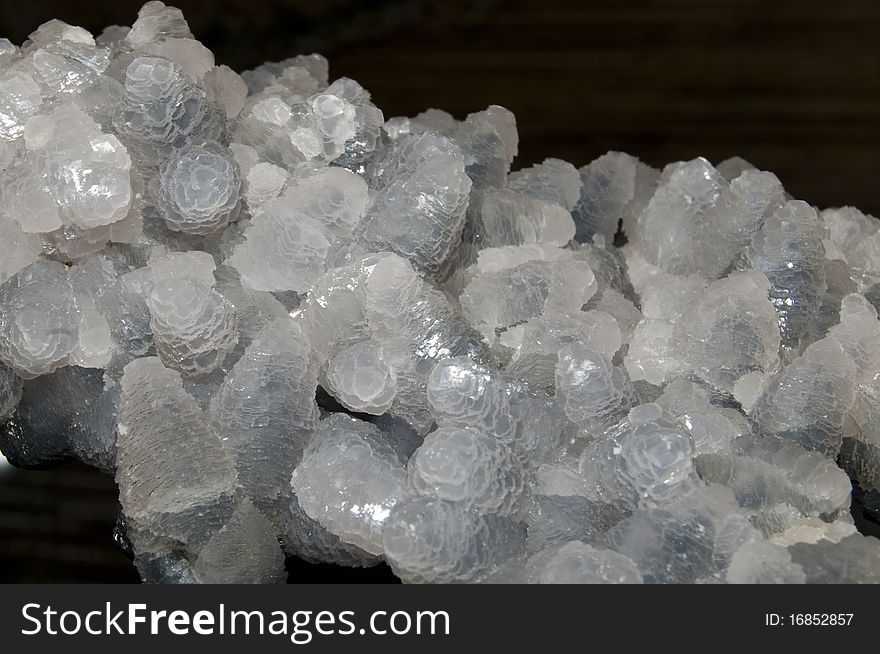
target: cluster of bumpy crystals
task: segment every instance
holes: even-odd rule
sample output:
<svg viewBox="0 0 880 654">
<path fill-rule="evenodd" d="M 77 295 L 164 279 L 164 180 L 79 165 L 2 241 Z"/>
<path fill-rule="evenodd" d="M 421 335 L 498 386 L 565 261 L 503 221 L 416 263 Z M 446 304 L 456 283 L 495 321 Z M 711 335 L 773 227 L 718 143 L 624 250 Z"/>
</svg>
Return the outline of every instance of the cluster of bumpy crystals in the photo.
<svg viewBox="0 0 880 654">
<path fill-rule="evenodd" d="M 286 579 L 285 556 L 348 566 L 387 564 L 405 582 L 651 583 L 811 583 L 880 581 L 880 540 L 859 534 L 849 513 L 854 481 L 866 495 L 880 490 L 880 222 L 850 207 L 820 211 L 787 195 L 777 177 L 735 157 L 716 166 L 701 158 L 656 169 L 627 154 L 612 151 L 579 168 L 558 158 L 512 171 L 519 141 L 513 114 L 498 105 L 457 120 L 439 109 L 388 120 L 353 79 L 329 80 L 327 61 L 318 55 L 299 56 L 237 75 L 194 38 L 180 10 L 149 1 L 131 28 L 112 27 L 97 37 L 56 20 L 41 26 L 20 48 L 0 41 L 0 448 L 15 466 L 40 467 L 75 459 L 116 475 L 121 509 L 118 531 L 144 580 L 160 582 L 278 582 Z"/>
</svg>

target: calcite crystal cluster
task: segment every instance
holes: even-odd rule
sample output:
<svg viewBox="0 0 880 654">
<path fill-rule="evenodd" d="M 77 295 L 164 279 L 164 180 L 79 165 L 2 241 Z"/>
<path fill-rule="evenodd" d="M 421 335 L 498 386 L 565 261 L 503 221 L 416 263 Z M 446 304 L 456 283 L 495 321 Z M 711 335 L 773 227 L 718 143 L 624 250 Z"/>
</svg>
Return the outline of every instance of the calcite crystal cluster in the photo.
<svg viewBox="0 0 880 654">
<path fill-rule="evenodd" d="M 858 533 L 849 514 L 853 479 L 864 489 L 880 489 L 880 222 L 849 207 L 821 211 L 788 195 L 777 177 L 734 157 L 715 166 L 701 158 L 655 169 L 626 154 L 611 151 L 579 169 L 558 158 L 512 172 L 518 139 L 514 115 L 497 105 L 458 120 L 435 108 L 411 118 L 386 118 L 365 89 L 349 78 L 329 82 L 327 61 L 317 55 L 299 56 L 237 75 L 194 38 L 180 10 L 150 1 L 131 27 L 110 27 L 98 36 L 56 20 L 42 25 L 20 48 L 0 40 L 0 449 L 14 465 L 37 468 L 75 458 L 116 476 L 120 501 L 119 534 L 144 580 L 155 582 L 277 582 L 286 579 L 285 556 L 355 567 L 385 562 L 405 582 L 788 583 L 880 581 L 880 540 Z"/>
</svg>

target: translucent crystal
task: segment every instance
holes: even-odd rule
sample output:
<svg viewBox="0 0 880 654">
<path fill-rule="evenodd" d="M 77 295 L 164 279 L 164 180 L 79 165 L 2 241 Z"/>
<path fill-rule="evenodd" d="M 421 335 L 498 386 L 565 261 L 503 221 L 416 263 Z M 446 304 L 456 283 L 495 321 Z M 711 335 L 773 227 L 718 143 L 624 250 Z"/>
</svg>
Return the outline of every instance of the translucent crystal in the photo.
<svg viewBox="0 0 880 654">
<path fill-rule="evenodd" d="M 202 81 L 209 71 L 213 70 L 215 61 L 213 53 L 197 40 L 189 38 L 166 38 L 158 42 L 148 44 L 140 50 L 145 54 L 153 55 L 165 58 L 178 64 L 183 72 L 191 79 L 197 81 Z"/>
<path fill-rule="evenodd" d="M 853 207 L 844 207 L 835 209 L 827 209 L 821 212 L 820 217 L 826 236 L 823 240 L 827 258 L 838 259 L 845 261 L 852 275 L 861 283 L 866 286 L 876 283 L 880 278 L 880 230 L 875 219 Z"/>
<path fill-rule="evenodd" d="M 79 337 L 79 322 L 73 292 L 62 265 L 54 262 L 39 261 L 26 268 L 0 286 L 0 360 L 22 377 L 28 379 L 51 372 L 67 363 L 68 357 L 77 346 Z"/>
<path fill-rule="evenodd" d="M 698 453 L 710 453 L 727 450 L 739 438 L 752 433 L 753 427 L 745 416 L 734 408 L 713 405 L 708 391 L 697 384 L 681 379 L 668 384 L 656 402 L 659 406 L 667 409 L 677 417 L 680 423 L 691 433 Z"/>
<path fill-rule="evenodd" d="M 378 258 L 364 284 L 364 303 L 367 320 L 374 337 L 381 342 L 390 361 L 394 363 L 397 376 L 397 391 L 392 408 L 392 414 L 404 419 L 421 433 L 427 433 L 431 423 L 426 390 L 429 375 L 436 362 L 446 358 L 465 354 L 470 344 L 468 326 L 444 294 L 423 280 L 407 261 L 398 257 L 385 255 Z"/>
<path fill-rule="evenodd" d="M 201 583 L 283 583 L 286 579 L 283 554 L 277 538 L 274 526 L 251 504 L 245 500 L 238 505 L 225 525 L 213 535 L 199 552 L 194 565 L 194 570 Z"/>
<path fill-rule="evenodd" d="M 354 80 L 342 77 L 338 79 L 327 87 L 326 92 L 347 100 L 354 108 L 354 135 L 345 142 L 343 153 L 334 160 L 335 165 L 344 167 L 362 175 L 376 152 L 382 146 L 381 131 L 384 121 L 384 116 L 381 110 L 370 101 L 370 93 Z"/>
<path fill-rule="evenodd" d="M 204 81 L 209 99 L 219 104 L 224 108 L 227 118 L 233 119 L 240 113 L 246 101 L 247 95 L 247 85 L 239 74 L 224 65 L 214 67 L 207 71 Z"/>
<path fill-rule="evenodd" d="M 706 211 L 698 227 L 701 232 L 695 247 L 691 269 L 710 279 L 720 276 L 727 271 L 739 253 L 749 244 L 751 236 L 761 227 L 765 217 L 780 207 L 785 201 L 784 189 L 776 176 L 769 172 L 746 170 L 730 181 L 730 185 L 723 189 L 716 203 Z"/>
<path fill-rule="evenodd" d="M 575 342 L 561 348 L 555 374 L 556 384 L 556 392 L 570 420 L 596 427 L 615 421 L 628 411 L 633 401 L 629 380 L 624 370 L 613 366 L 606 357 L 581 343 Z"/>
<path fill-rule="evenodd" d="M 811 345 L 796 359 L 767 383 L 766 389 L 757 402 L 753 412 L 757 424 L 763 432 L 795 442 L 804 447 L 834 456 L 840 448 L 846 415 L 855 400 L 856 367 L 838 340 L 828 336 Z"/>
<path fill-rule="evenodd" d="M 133 47 L 139 47 L 149 43 L 175 37 L 192 37 L 189 27 L 181 11 L 174 7 L 170 7 L 157 0 L 152 0 L 144 5 L 138 13 L 138 17 L 131 29 L 128 33 L 126 39 Z"/>
<path fill-rule="evenodd" d="M 282 495 L 294 468 L 301 458 L 308 433 L 318 425 L 318 409 L 314 399 L 317 385 L 317 366 L 310 359 L 310 345 L 302 330 L 288 318 L 279 318 L 269 323 L 248 346 L 226 376 L 212 401 L 211 412 L 238 470 L 238 483 L 258 502 L 271 500 Z"/>
<path fill-rule="evenodd" d="M 791 556 L 785 548 L 764 541 L 745 544 L 734 553 L 726 578 L 729 583 L 788 584 L 801 584 L 806 582 L 806 576 L 802 567 L 792 561 Z"/>
<path fill-rule="evenodd" d="M 331 357 L 327 364 L 327 379 L 328 389 L 343 406 L 352 410 L 375 415 L 380 415 L 390 408 L 396 394 L 397 380 L 394 368 L 387 362 L 381 345 L 373 341 L 362 341 L 351 346 L 340 349 Z"/>
<path fill-rule="evenodd" d="M 764 273 L 770 282 L 770 298 L 777 312 L 780 332 L 783 345 L 790 348 L 795 347 L 807 331 L 809 323 L 817 318 L 826 286 L 823 261 L 824 253 L 819 222 L 815 210 L 803 201 L 791 201 L 782 206 L 765 220 L 760 230 L 754 233 L 750 244 L 745 251 L 742 266 Z"/>
<path fill-rule="evenodd" d="M 849 510 L 851 487 L 847 475 L 830 460 L 815 452 L 810 452 L 795 444 L 772 438 L 741 438 L 733 444 L 729 452 L 701 455 L 697 460 L 697 470 L 704 480 L 725 485 L 734 492 L 740 505 L 747 511 L 764 511 L 783 504 L 797 509 L 804 517 L 833 517 Z"/>
<path fill-rule="evenodd" d="M 163 279 L 155 281 L 148 303 L 151 315 L 151 329 L 157 351 L 165 364 L 190 377 L 206 374 L 220 366 L 235 344 L 237 337 L 234 308 L 206 282 L 195 277 L 184 277 L 173 279 Z"/>
<path fill-rule="evenodd" d="M 732 391 L 737 380 L 745 374 L 772 371 L 778 362 L 780 338 L 773 306 L 768 299 L 770 284 L 761 273 L 743 272 L 733 274 L 708 286 L 698 299 L 693 300 L 676 320 L 670 344 L 676 352 L 676 358 L 702 378 L 725 390 Z"/>
<path fill-rule="evenodd" d="M 330 242 L 324 229 L 312 218 L 299 212 L 296 208 L 280 198 L 262 206 L 252 220 L 252 224 L 245 232 L 245 240 L 237 247 L 227 263 L 238 270 L 244 284 L 253 289 L 268 291 L 289 291 L 306 292 L 324 272 L 326 258 L 330 249 Z"/>
<path fill-rule="evenodd" d="M 108 49 L 95 47 L 94 40 L 73 41 L 67 37 L 47 42 L 33 53 L 32 62 L 38 79 L 50 93 L 76 93 L 86 86 L 94 83 L 107 68 L 110 60 L 110 53 Z"/>
<path fill-rule="evenodd" d="M 633 381 L 643 381 L 660 386 L 666 381 L 682 374 L 684 365 L 677 357 L 677 353 L 670 344 L 674 327 L 671 321 L 650 319 L 643 319 L 635 326 L 624 361 L 626 369 Z"/>
<path fill-rule="evenodd" d="M 75 461 L 115 475 L 121 501 L 114 537 L 146 583 L 283 582 L 286 558 L 360 568 L 386 562 L 402 582 L 549 583 L 840 583 L 877 581 L 879 541 L 861 534 L 880 483 L 880 222 L 853 207 L 819 209 L 790 196 L 776 176 L 734 156 L 716 166 L 701 157 L 655 169 L 624 153 L 610 151 L 580 168 L 558 158 L 516 166 L 519 138 L 515 115 L 497 104 L 459 119 L 440 109 L 386 119 L 368 90 L 347 76 L 331 80 L 329 62 L 319 54 L 299 55 L 239 73 L 217 62 L 176 8 L 148 1 L 131 27 L 111 26 L 98 35 L 56 19 L 39 26 L 20 47 L 0 38 L 0 461 L 28 469 Z"/>
<path fill-rule="evenodd" d="M 249 207 L 253 210 L 278 196 L 288 179 L 288 173 L 282 168 L 271 163 L 261 162 L 253 165 L 247 173 L 245 178 L 246 184 L 245 198 Z"/>
<path fill-rule="evenodd" d="M 135 548 L 148 551 L 159 543 L 171 540 L 183 543 L 186 547 L 197 548 L 203 544 L 213 528 L 218 529 L 226 522 L 234 489 L 235 472 L 231 462 L 207 418 L 192 396 L 185 391 L 179 373 L 163 366 L 157 357 L 146 357 L 127 365 L 121 383 L 117 469 L 116 480 L 120 490 L 120 502 L 131 527 Z M 166 427 L 171 421 L 176 426 L 172 431 Z"/>
<path fill-rule="evenodd" d="M 503 186 L 507 174 L 518 149 L 518 136 L 515 117 L 509 110 L 497 105 L 493 105 L 485 110 L 470 114 L 454 131 L 455 141 L 461 146 L 468 176 L 478 188 Z"/>
<path fill-rule="evenodd" d="M 519 526 L 505 518 L 481 514 L 461 504 L 431 497 L 419 497 L 398 504 L 391 512 L 383 531 L 384 556 L 400 579 L 410 583 L 443 583 L 472 581 L 496 568 L 523 551 L 525 534 Z"/>
<path fill-rule="evenodd" d="M 628 557 L 607 549 L 598 549 L 580 541 L 573 541 L 556 548 L 549 548 L 529 561 L 529 565 L 533 570 L 531 580 L 536 583 L 551 584 L 637 584 L 642 583 L 642 577 L 637 567 Z"/>
<path fill-rule="evenodd" d="M 519 462 L 506 443 L 472 430 L 464 429 L 441 428 L 427 435 L 423 444 L 414 453 L 408 464 L 409 485 L 417 494 L 431 496 L 459 503 L 484 513 L 509 515 L 521 509 L 521 501 L 525 487 L 525 474 Z"/>
<path fill-rule="evenodd" d="M 731 496 L 721 488 L 711 487 L 703 491 L 690 494 L 664 506 L 640 510 L 612 529 L 609 535 L 611 548 L 634 561 L 646 583 L 694 583 L 697 579 L 711 574 L 727 561 L 715 559 L 721 547 L 735 551 L 743 538 L 750 538 L 746 531 L 730 542 L 727 526 L 735 515 L 735 504 Z"/>
<path fill-rule="evenodd" d="M 731 182 L 738 177 L 744 172 L 751 170 L 756 170 L 755 166 L 743 158 L 738 156 L 732 156 L 720 162 L 716 167 L 719 173 Z"/>
<path fill-rule="evenodd" d="M 308 516 L 300 506 L 296 494 L 292 494 L 285 506 L 286 510 L 282 516 L 283 532 L 282 543 L 285 553 L 294 555 L 311 563 L 327 563 L 352 567 L 367 567 L 375 565 L 382 559 L 378 556 L 370 554 L 359 548 L 342 541 L 319 522 Z"/>
<path fill-rule="evenodd" d="M 622 345 L 622 336 L 616 320 L 610 315 L 602 311 L 580 311 L 572 313 L 556 313 L 530 320 L 523 324 L 511 328 L 500 335 L 499 341 L 504 347 L 512 349 L 507 371 L 511 374 L 539 387 L 551 389 L 555 386 L 554 373 L 561 349 L 570 344 L 585 344 L 610 361 Z"/>
<path fill-rule="evenodd" d="M 535 243 L 545 243 L 564 247 L 575 235 L 574 223 L 569 212 L 557 203 L 533 198 L 523 192 L 508 189 L 488 190 L 479 194 L 474 211 L 479 213 L 481 243 L 486 247 L 497 247 Z"/>
<path fill-rule="evenodd" d="M 6 457 L 16 465 L 24 467 L 45 467 L 74 457 L 104 471 L 112 472 L 114 468 L 117 431 L 116 407 L 119 393 L 118 385 L 106 384 L 102 371 L 66 366 L 51 374 L 23 382 L 9 375 L 8 368 L 4 374 L 7 400 L 17 402 L 7 422 L 0 430 L 0 445 Z"/>
<path fill-rule="evenodd" d="M 23 72 L 12 70 L 4 73 L 0 79 L 0 137 L 7 141 L 15 140 L 23 135 L 26 122 L 39 111 L 43 100 L 39 85 L 34 80 L 31 76 Z"/>
<path fill-rule="evenodd" d="M 692 256 L 694 243 L 699 237 L 698 224 L 702 221 L 704 212 L 716 203 L 727 185 L 726 181 L 703 157 L 690 161 L 671 164 L 664 169 L 657 189 L 638 218 L 634 238 L 635 244 L 648 261 L 673 274 L 686 274 L 694 272 Z"/>
<path fill-rule="evenodd" d="M 4 215 L 0 215 L 0 242 L 4 243 L 4 256 L 0 262 L 0 284 L 2 284 L 25 267 L 37 261 L 42 251 L 42 243 L 38 237 L 24 233 L 16 222 Z"/>
<path fill-rule="evenodd" d="M 436 272 L 448 256 L 460 237 L 472 182 L 465 173 L 465 163 L 460 150 L 454 142 L 436 134 L 428 133 L 420 136 L 403 138 L 396 142 L 375 166 L 374 177 L 379 190 L 367 212 L 361 231 L 362 237 L 376 251 L 393 251 L 409 259 L 420 269 Z"/>
<path fill-rule="evenodd" d="M 51 232 L 67 225 L 82 229 L 90 229 L 117 222 L 127 217 L 132 200 L 132 187 L 130 175 L 131 160 L 126 149 L 114 135 L 102 132 L 101 127 L 75 105 L 65 104 L 50 113 L 35 117 L 29 121 L 24 133 L 27 155 L 9 170 L 9 181 L 4 196 L 9 204 L 9 210 L 26 233 Z"/>
<path fill-rule="evenodd" d="M 226 226 L 237 208 L 241 183 L 238 166 L 228 150 L 215 144 L 209 143 L 185 147 L 179 150 L 161 168 L 159 180 L 161 187 L 160 204 L 164 220 L 170 229 L 192 235 L 203 235 L 212 233 Z"/>
<path fill-rule="evenodd" d="M 567 483 L 563 493 L 533 494 L 530 499 L 529 510 L 526 517 L 527 531 L 526 549 L 531 555 L 546 549 L 552 550 L 573 540 L 578 540 L 590 543 L 601 541 L 609 527 L 618 520 L 620 516 L 613 516 L 613 512 L 605 511 L 598 503 L 590 501 L 581 494 L 582 485 L 578 476 L 576 485 Z M 576 469 L 572 474 L 577 475 Z"/>
<path fill-rule="evenodd" d="M 552 252 L 542 252 L 534 258 L 536 250 L 529 250 L 528 254 L 518 252 L 516 248 L 503 248 L 508 256 L 482 271 L 478 270 L 459 298 L 464 314 L 490 344 L 495 340 L 497 331 L 550 312 L 578 311 L 596 291 L 595 277 L 587 263 Z M 522 254 L 529 257 L 523 262 L 516 261 Z"/>
<path fill-rule="evenodd" d="M 577 169 L 571 164 L 560 159 L 548 158 L 539 164 L 511 173 L 508 179 L 508 187 L 514 190 L 521 191 L 537 199 L 557 204 L 570 212 L 580 199 L 581 182 Z"/>
<path fill-rule="evenodd" d="M 617 231 L 619 222 L 629 216 L 638 216 L 650 198 L 656 184 L 656 172 L 632 156 L 618 152 L 609 152 L 580 169 L 581 184 L 579 201 L 572 211 L 577 227 L 576 237 L 580 241 L 587 241 L 595 234 L 602 234 L 608 242 L 612 241 Z"/>
<path fill-rule="evenodd" d="M 645 506 L 664 504 L 677 497 L 687 494 L 695 487 L 697 478 L 693 463 L 695 446 L 691 436 L 678 427 L 673 417 L 656 405 L 642 405 L 632 410 L 626 419 L 581 453 L 580 470 L 589 495 L 609 504 L 630 508 L 638 504 Z"/>
<path fill-rule="evenodd" d="M 208 141 L 224 142 L 226 134 L 225 114 L 219 106 L 208 99 L 205 91 L 192 82 L 179 66 L 170 60 L 158 57 L 140 56 L 131 61 L 126 70 L 122 100 L 113 124 L 117 133 L 129 149 L 134 158 L 146 166 L 159 166 L 176 148 Z"/>
<path fill-rule="evenodd" d="M 380 432 L 373 425 L 342 415 L 336 415 L 324 421 L 307 446 L 302 460 L 293 473 L 291 483 L 303 510 L 341 540 L 361 548 L 371 554 L 382 553 L 382 529 L 394 506 L 407 496 L 406 472 L 395 452 L 383 442 Z M 346 480 L 344 492 L 333 480 L 340 478 Z"/>
</svg>

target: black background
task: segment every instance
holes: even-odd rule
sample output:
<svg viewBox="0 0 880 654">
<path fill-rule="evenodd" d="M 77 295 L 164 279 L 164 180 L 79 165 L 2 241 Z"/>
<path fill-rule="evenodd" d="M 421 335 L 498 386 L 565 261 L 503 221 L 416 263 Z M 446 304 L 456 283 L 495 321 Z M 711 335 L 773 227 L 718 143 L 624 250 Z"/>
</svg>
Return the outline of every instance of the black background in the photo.
<svg viewBox="0 0 880 654">
<path fill-rule="evenodd" d="M 609 149 L 628 151 L 655 166 L 704 154 L 715 163 L 736 153 L 777 174 L 792 194 L 822 207 L 849 204 L 880 214 L 880 4 L 875 0 L 607 0 L 603 2 L 564 0 L 247 0 L 194 0 L 174 3 L 183 9 L 194 34 L 216 53 L 217 61 L 240 70 L 302 52 L 323 52 L 331 61 L 331 77 L 347 75 L 363 83 L 386 116 L 413 114 L 435 105 L 460 117 L 496 102 L 516 112 L 521 140 L 518 164 L 527 165 L 553 155 L 581 166 Z M 0 469 L 0 581 L 136 581 L 132 567 L 114 548 L 111 537 L 115 511 L 115 488 L 111 479 L 72 465 L 44 473 Z M 19 44 L 43 21 L 56 17 L 98 33 L 107 24 L 131 24 L 141 3 L 129 0 L 22 0 L 0 2 L 0 34 Z M 388 580 L 387 569 L 348 573 L 292 563 L 295 581 Z"/>
</svg>

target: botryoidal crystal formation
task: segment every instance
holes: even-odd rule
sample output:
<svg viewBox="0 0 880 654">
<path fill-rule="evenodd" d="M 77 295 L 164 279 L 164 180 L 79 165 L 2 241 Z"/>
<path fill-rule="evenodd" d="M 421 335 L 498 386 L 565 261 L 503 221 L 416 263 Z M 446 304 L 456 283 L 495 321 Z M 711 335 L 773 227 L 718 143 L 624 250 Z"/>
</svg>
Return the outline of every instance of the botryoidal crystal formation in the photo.
<svg viewBox="0 0 880 654">
<path fill-rule="evenodd" d="M 155 582 L 283 582 L 286 556 L 355 567 L 387 562 L 404 582 L 793 583 L 880 581 L 880 540 L 857 532 L 849 513 L 853 479 L 867 492 L 880 486 L 880 222 L 850 207 L 822 210 L 788 196 L 777 177 L 735 157 L 715 166 L 701 158 L 654 169 L 631 156 L 611 151 L 579 169 L 558 158 L 511 172 L 518 139 L 514 115 L 498 105 L 457 120 L 441 110 L 387 119 L 358 82 L 344 78 L 329 82 L 327 61 L 318 55 L 299 56 L 237 75 L 194 38 L 180 10 L 150 1 L 131 27 L 110 27 L 98 36 L 55 20 L 40 26 L 20 48 L 0 40 L 0 449 L 18 467 L 42 467 L 74 458 L 115 475 L 121 508 L 118 532 L 144 580 Z"/>
</svg>

